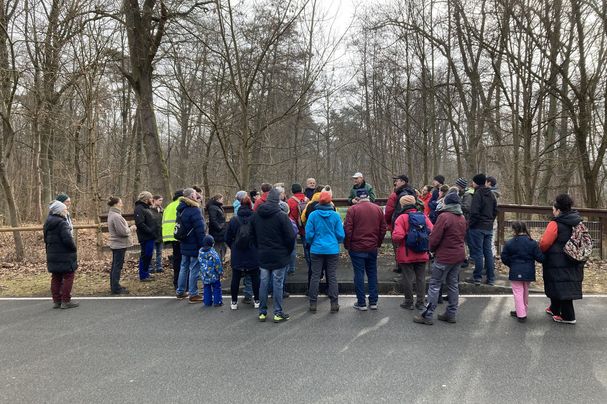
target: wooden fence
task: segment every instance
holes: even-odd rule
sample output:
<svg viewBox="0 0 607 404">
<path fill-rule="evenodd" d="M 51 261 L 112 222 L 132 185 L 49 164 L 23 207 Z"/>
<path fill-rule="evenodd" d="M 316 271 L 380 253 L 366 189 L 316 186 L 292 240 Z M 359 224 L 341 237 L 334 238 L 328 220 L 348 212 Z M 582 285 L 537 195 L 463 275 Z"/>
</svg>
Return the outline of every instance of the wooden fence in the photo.
<svg viewBox="0 0 607 404">
<path fill-rule="evenodd" d="M 544 229 L 552 214 L 552 207 L 546 206 L 499 204 L 498 208 L 496 244 L 498 251 L 506 240 L 506 230 L 513 220 L 520 220 L 529 223 L 529 227 L 537 229 Z M 577 208 L 589 228 L 594 241 L 597 254 L 603 259 L 607 253 L 607 209 Z M 100 215 L 98 224 L 74 224 L 75 238 L 79 229 L 98 229 L 98 235 L 107 231 L 107 215 Z M 16 228 L 8 227 L 0 227 L 0 233 L 13 232 L 42 231 L 42 226 L 29 226 Z M 332 199 L 336 207 L 343 213 L 348 206 L 348 201 L 344 198 Z M 233 214 L 233 208 L 230 204 L 223 207 L 228 218 Z M 122 215 L 130 222 L 134 220 L 133 212 Z M 385 207 L 387 199 L 377 199 L 376 203 L 380 206 Z M 102 238 L 98 237 L 98 248 L 102 247 Z"/>
</svg>

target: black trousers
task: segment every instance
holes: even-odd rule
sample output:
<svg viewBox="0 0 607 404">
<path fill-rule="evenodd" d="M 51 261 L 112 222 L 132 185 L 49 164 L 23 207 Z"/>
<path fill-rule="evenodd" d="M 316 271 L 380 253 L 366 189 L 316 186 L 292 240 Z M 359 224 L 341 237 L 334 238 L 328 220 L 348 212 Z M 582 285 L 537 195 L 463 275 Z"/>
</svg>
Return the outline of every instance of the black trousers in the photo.
<svg viewBox="0 0 607 404">
<path fill-rule="evenodd" d="M 560 316 L 563 320 L 570 321 L 575 320 L 575 313 L 573 304 L 573 300 L 564 300 L 550 299 L 551 301 L 550 308 L 554 315 Z"/>
<path fill-rule="evenodd" d="M 180 246 L 180 242 L 176 241 L 172 241 L 172 267 L 174 272 L 173 275 L 173 284 L 175 289 L 177 289 L 177 285 L 179 276 L 180 269 L 182 258 Z M 188 290 L 187 282 L 185 290 Z"/>
<path fill-rule="evenodd" d="M 231 302 L 237 302 L 238 297 L 238 293 L 241 279 L 247 274 L 251 276 L 254 301 L 259 301 L 260 274 L 259 269 L 245 271 L 237 269 L 233 269 L 232 273 L 231 288 Z"/>
<path fill-rule="evenodd" d="M 112 292 L 117 293 L 121 289 L 120 282 L 121 272 L 123 267 L 126 250 L 126 248 L 121 249 L 112 249 L 112 262 L 110 276 L 110 287 Z"/>
</svg>

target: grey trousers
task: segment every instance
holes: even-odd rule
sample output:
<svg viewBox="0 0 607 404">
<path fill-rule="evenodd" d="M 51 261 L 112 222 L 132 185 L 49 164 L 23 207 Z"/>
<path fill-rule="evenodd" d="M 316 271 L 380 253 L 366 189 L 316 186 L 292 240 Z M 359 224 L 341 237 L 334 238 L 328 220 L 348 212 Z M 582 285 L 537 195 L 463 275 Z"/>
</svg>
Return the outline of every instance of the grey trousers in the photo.
<svg viewBox="0 0 607 404">
<path fill-rule="evenodd" d="M 429 284 L 426 309 L 422 314 L 423 317 L 431 319 L 437 306 L 441 286 L 444 282 L 447 288 L 448 304 L 445 314 L 449 317 L 454 318 L 457 312 L 459 295 L 458 277 L 460 269 L 462 263 L 454 264 L 442 264 L 435 261 L 432 266 L 431 277 Z"/>
<path fill-rule="evenodd" d="M 316 302 L 318 297 L 318 292 L 321 272 L 322 272 L 323 265 L 326 261 L 326 271 L 325 275 L 328 282 L 328 295 L 332 303 L 338 303 L 338 285 L 336 275 L 336 273 L 339 255 L 335 254 L 326 255 L 322 254 L 315 254 L 311 253 L 312 270 L 309 288 L 309 298 L 310 302 Z"/>
<path fill-rule="evenodd" d="M 425 280 L 426 262 L 420 262 L 416 263 L 404 263 L 398 264 L 402 271 L 402 283 L 405 299 L 405 303 L 413 303 L 412 277 L 415 277 L 416 293 L 416 304 L 423 305 L 425 293 Z"/>
</svg>

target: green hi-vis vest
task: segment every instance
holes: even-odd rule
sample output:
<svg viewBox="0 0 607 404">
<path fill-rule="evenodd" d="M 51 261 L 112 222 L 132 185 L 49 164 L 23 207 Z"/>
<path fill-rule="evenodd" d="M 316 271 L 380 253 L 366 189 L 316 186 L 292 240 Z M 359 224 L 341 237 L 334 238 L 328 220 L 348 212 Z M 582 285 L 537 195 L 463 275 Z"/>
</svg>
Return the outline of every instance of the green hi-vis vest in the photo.
<svg viewBox="0 0 607 404">
<path fill-rule="evenodd" d="M 162 234 L 163 242 L 173 242 L 177 240 L 174 237 L 174 230 L 176 222 L 177 212 L 177 208 L 181 200 L 177 199 L 177 200 L 170 203 L 164 210 L 162 220 Z"/>
</svg>

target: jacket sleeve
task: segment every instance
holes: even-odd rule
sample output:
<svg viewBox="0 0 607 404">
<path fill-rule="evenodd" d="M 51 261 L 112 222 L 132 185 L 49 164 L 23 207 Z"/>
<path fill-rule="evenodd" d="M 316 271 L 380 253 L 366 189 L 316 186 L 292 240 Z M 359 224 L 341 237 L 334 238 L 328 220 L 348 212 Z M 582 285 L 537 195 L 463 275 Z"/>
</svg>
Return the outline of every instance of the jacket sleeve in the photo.
<svg viewBox="0 0 607 404">
<path fill-rule="evenodd" d="M 115 228 L 116 234 L 121 237 L 129 237 L 131 234 L 131 232 L 127 222 L 126 221 L 123 216 L 119 216 Z"/>
<path fill-rule="evenodd" d="M 431 221 L 428 216 L 425 217 L 426 221 L 426 225 L 428 229 L 429 233 L 431 233 L 433 231 L 434 225 Z"/>
<path fill-rule="evenodd" d="M 200 210 L 196 208 L 194 214 L 192 218 L 194 231 L 196 233 L 197 245 L 198 249 L 202 247 L 205 234 L 205 223 L 204 219 Z"/>
<path fill-rule="evenodd" d="M 376 200 L 376 196 L 374 190 L 372 186 L 369 186 L 368 192 L 370 201 L 373 202 Z"/>
<path fill-rule="evenodd" d="M 354 188 L 352 186 L 350 193 L 348 199 L 349 206 L 350 205 L 354 204 L 352 202 L 353 200 L 356 196 L 356 192 Z"/>
<path fill-rule="evenodd" d="M 392 192 L 388 199 L 387 203 L 386 204 L 384 216 L 385 220 L 386 223 L 391 224 L 392 220 L 392 216 L 395 210 L 395 208 L 397 196 L 395 192 Z"/>
<path fill-rule="evenodd" d="M 344 245 L 345 249 L 349 250 L 350 243 L 351 239 L 353 226 L 352 222 L 352 218 L 354 214 L 352 208 L 349 208 L 346 214 L 344 226 L 345 237 L 344 241 Z"/>
<path fill-rule="evenodd" d="M 290 254 L 293 250 L 295 243 L 295 236 L 291 222 L 287 214 L 283 214 L 281 219 L 283 226 L 283 234 L 285 245 Z"/>
<path fill-rule="evenodd" d="M 237 222 L 238 221 L 237 217 L 232 217 L 229 222 L 227 228 L 225 237 L 225 241 L 227 245 L 231 248 L 234 241 L 235 237 Z"/>
<path fill-rule="evenodd" d="M 511 264 L 511 257 L 512 255 L 510 249 L 511 251 L 511 240 L 504 245 L 504 246 L 500 255 L 501 260 L 506 266 L 510 266 Z"/>
<path fill-rule="evenodd" d="M 429 251 L 436 251 L 442 240 L 444 232 L 444 224 L 445 220 L 443 215 L 439 215 L 438 220 L 437 220 L 429 237 Z"/>
<path fill-rule="evenodd" d="M 59 225 L 61 226 L 60 231 L 60 235 L 61 241 L 65 247 L 69 249 L 70 251 L 75 252 L 77 251 L 77 248 L 69 228 L 69 226 L 66 221 L 64 221 Z"/>
<path fill-rule="evenodd" d="M 470 209 L 470 226 L 471 226 L 475 225 L 477 221 L 478 222 L 481 211 L 481 202 L 482 196 L 479 192 L 475 192 L 472 197 L 472 199 Z"/>
<path fill-rule="evenodd" d="M 404 214 L 400 215 L 395 222 L 394 227 L 392 231 L 392 239 L 394 242 L 399 244 L 402 243 L 405 238 L 406 231 L 405 226 L 405 219 L 403 218 L 407 217 L 408 219 L 408 214 Z"/>
<path fill-rule="evenodd" d="M 470 213 L 471 205 L 473 194 L 466 192 L 463 196 L 462 198 L 461 205 L 464 215 L 469 215 Z"/>
<path fill-rule="evenodd" d="M 382 214 L 381 209 L 379 211 L 380 220 L 379 239 L 378 237 L 379 242 L 377 248 L 381 247 L 387 231 L 387 224 Z"/>
<path fill-rule="evenodd" d="M 535 246 L 534 251 L 534 259 L 539 262 L 544 262 L 545 257 L 541 250 L 539 245 L 538 243 L 534 241 Z"/>
<path fill-rule="evenodd" d="M 215 272 L 220 276 L 224 275 L 223 274 L 223 267 L 220 256 L 219 255 L 216 251 L 213 255 L 214 265 Z"/>
<path fill-rule="evenodd" d="M 209 224 L 210 230 L 214 233 L 220 233 L 224 229 L 225 223 L 226 222 L 222 223 L 221 216 L 221 212 L 219 208 L 215 207 L 208 209 L 209 215 Z"/>
<path fill-rule="evenodd" d="M 550 221 L 544 233 L 540 239 L 539 246 L 542 252 L 545 252 L 553 245 L 557 238 L 558 234 L 558 226 L 555 220 Z"/>
<path fill-rule="evenodd" d="M 305 227 L 306 243 L 311 245 L 313 241 L 315 236 L 315 231 L 314 216 L 311 216 L 307 222 Z"/>
<path fill-rule="evenodd" d="M 338 213 L 334 213 L 335 220 L 335 224 L 334 227 L 336 236 L 338 243 L 342 243 L 344 241 L 345 237 L 345 233 L 343 225 L 341 221 L 341 218 Z"/>
<path fill-rule="evenodd" d="M 135 221 L 136 227 L 142 231 L 144 233 L 151 234 L 155 234 L 155 229 L 150 227 L 146 222 L 145 211 L 144 213 L 143 209 L 138 209 L 135 215 Z M 150 213 L 151 216 L 151 212 L 147 212 Z"/>
</svg>

